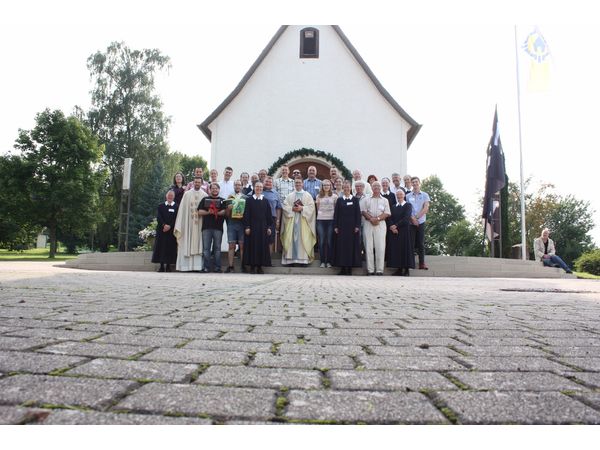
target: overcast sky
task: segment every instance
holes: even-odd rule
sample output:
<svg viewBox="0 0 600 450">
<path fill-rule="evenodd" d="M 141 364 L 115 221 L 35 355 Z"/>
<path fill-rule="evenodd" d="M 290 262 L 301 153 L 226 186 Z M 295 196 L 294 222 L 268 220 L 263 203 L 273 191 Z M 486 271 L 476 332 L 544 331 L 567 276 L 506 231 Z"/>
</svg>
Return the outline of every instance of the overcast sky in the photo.
<svg viewBox="0 0 600 450">
<path fill-rule="evenodd" d="M 550 91 L 533 95 L 522 81 L 523 164 L 525 177 L 533 177 L 533 188 L 544 182 L 554 183 L 559 191 L 590 202 L 596 211 L 593 238 L 600 244 L 600 203 L 597 186 L 598 118 L 600 67 L 596 53 L 600 43 L 599 26 L 589 23 L 590 15 L 531 14 L 537 9 L 508 8 L 494 21 L 489 20 L 491 2 L 457 2 L 466 9 L 439 4 L 431 11 L 402 8 L 394 10 L 371 8 L 365 12 L 351 2 L 326 4 L 305 0 L 302 10 L 277 10 L 277 2 L 252 2 L 189 7 L 179 2 L 120 2 L 108 0 L 91 7 L 82 1 L 27 2 L 0 6 L 0 45 L 4 62 L 0 75 L 0 153 L 11 149 L 19 128 L 32 128 L 35 114 L 47 107 L 71 112 L 75 105 L 89 108 L 91 86 L 85 60 L 92 52 L 105 49 L 111 41 L 124 41 L 132 48 L 157 48 L 171 58 L 172 69 L 157 79 L 157 90 L 172 121 L 169 140 L 171 149 L 210 158 L 210 144 L 196 126 L 205 119 L 234 88 L 282 23 L 305 24 L 338 23 L 382 84 L 400 104 L 423 127 L 408 151 L 408 173 L 425 177 L 435 173 L 466 208 L 470 217 L 478 213 L 485 177 L 485 151 L 491 132 L 494 107 L 498 105 L 500 129 L 510 181 L 519 181 L 519 152 L 516 84 L 514 24 L 519 24 L 519 45 L 536 24 L 549 44 L 552 56 Z M 519 49 L 522 76 L 524 81 L 529 63 Z M 306 14 L 319 4 L 320 15 Z M 370 172 L 366 160 L 363 172 Z"/>
</svg>

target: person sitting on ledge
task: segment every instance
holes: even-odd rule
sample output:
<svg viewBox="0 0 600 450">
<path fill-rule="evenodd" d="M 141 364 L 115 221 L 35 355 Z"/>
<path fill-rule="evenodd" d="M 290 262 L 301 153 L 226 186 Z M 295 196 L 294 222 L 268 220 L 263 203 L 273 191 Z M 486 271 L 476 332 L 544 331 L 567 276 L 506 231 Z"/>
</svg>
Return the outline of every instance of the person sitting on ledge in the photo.
<svg viewBox="0 0 600 450">
<path fill-rule="evenodd" d="M 534 249 L 535 259 L 542 262 L 544 266 L 557 267 L 561 267 L 568 274 L 572 273 L 571 269 L 567 265 L 556 253 L 555 246 L 553 240 L 549 238 L 549 228 L 544 228 L 540 237 L 536 238 L 534 241 Z"/>
</svg>

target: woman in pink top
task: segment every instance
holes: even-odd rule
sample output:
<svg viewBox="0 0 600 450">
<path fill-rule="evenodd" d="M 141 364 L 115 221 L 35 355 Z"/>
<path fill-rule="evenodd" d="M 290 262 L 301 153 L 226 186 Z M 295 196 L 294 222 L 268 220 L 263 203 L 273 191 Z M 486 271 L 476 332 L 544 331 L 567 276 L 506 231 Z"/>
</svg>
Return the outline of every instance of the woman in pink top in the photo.
<svg viewBox="0 0 600 450">
<path fill-rule="evenodd" d="M 317 214 L 316 224 L 318 240 L 320 261 L 321 261 L 320 268 L 330 268 L 333 261 L 333 221 L 335 205 L 338 196 L 333 193 L 332 186 L 330 180 L 323 180 L 319 193 L 316 198 Z"/>
</svg>

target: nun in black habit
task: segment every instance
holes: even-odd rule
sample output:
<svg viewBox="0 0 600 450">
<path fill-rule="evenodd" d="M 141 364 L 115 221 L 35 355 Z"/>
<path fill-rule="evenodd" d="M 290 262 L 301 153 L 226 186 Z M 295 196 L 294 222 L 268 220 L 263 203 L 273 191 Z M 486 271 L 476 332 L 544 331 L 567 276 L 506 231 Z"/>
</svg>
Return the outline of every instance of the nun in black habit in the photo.
<svg viewBox="0 0 600 450">
<path fill-rule="evenodd" d="M 174 202 L 175 194 L 171 189 L 166 193 L 166 201 L 158 206 L 157 215 L 157 222 L 156 237 L 153 250 L 152 263 L 160 263 L 159 272 L 171 272 L 171 264 L 175 264 L 177 259 L 177 241 L 173 234 L 173 231 L 177 215 L 178 205 Z"/>
<path fill-rule="evenodd" d="M 360 239 L 361 216 L 359 199 L 353 196 L 351 192 L 351 184 L 348 180 L 343 182 L 343 193 L 340 193 L 335 205 L 333 227 L 334 231 L 333 254 L 333 265 L 342 268 L 338 275 L 352 275 L 352 267 L 362 267 Z"/>
<path fill-rule="evenodd" d="M 387 250 L 387 266 L 391 268 L 398 268 L 394 275 L 405 276 L 409 276 L 409 268 L 415 268 L 415 262 L 413 244 L 414 241 L 410 239 L 410 218 L 412 214 L 412 207 L 411 203 L 405 201 L 405 195 L 404 190 L 399 189 L 396 193 L 397 202 L 391 208 L 391 216 L 386 220 L 388 229 Z"/>
</svg>

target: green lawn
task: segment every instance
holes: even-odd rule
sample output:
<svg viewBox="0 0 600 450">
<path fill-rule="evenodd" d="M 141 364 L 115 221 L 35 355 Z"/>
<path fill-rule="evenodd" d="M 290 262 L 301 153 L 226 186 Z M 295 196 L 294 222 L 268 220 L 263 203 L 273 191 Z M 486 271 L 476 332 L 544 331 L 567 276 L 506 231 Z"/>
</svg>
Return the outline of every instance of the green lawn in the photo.
<svg viewBox="0 0 600 450">
<path fill-rule="evenodd" d="M 576 278 L 587 279 L 591 279 L 600 280 L 600 276 L 599 276 L 584 272 L 574 272 L 574 274 L 578 277 Z"/>
<path fill-rule="evenodd" d="M 43 249 L 32 249 L 21 252 L 17 251 L 11 251 L 4 249 L 0 249 L 0 261 L 49 261 L 49 248 Z M 77 255 L 75 255 L 58 252 L 57 253 L 54 261 L 62 261 L 77 258 Z"/>
</svg>

